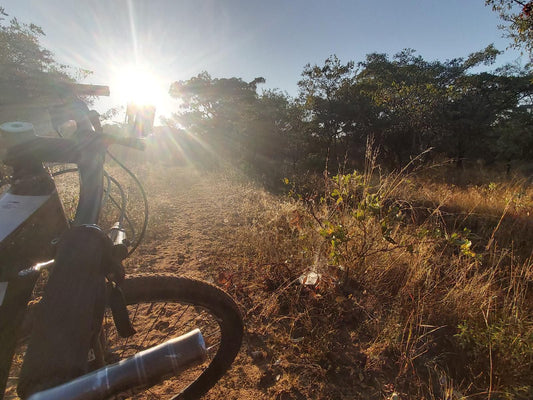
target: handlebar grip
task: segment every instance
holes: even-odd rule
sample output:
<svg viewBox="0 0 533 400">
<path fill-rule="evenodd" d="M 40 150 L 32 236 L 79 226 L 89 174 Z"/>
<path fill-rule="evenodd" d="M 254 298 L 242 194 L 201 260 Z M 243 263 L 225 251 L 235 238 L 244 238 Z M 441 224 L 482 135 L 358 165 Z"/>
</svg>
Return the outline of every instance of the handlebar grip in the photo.
<svg viewBox="0 0 533 400">
<path fill-rule="evenodd" d="M 50 389 L 35 393 L 28 398 L 28 400 L 53 400 L 57 399 L 72 400 L 94 400 L 106 398 L 137 388 L 143 389 L 151 386 L 172 375 L 176 376 L 187 368 L 198 364 L 205 360 L 207 353 L 203 336 L 197 328 L 193 331 L 138 353 L 131 357 L 113 365 L 107 366 L 63 384 Z"/>
</svg>

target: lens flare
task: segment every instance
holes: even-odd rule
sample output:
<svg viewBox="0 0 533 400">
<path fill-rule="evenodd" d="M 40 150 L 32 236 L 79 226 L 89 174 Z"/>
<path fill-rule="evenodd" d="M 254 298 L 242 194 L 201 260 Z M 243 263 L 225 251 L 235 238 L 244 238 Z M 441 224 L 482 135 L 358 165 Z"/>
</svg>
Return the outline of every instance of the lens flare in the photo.
<svg viewBox="0 0 533 400">
<path fill-rule="evenodd" d="M 112 93 L 122 103 L 134 103 L 140 105 L 153 105 L 158 108 L 166 108 L 170 100 L 168 92 L 168 86 L 155 74 L 148 68 L 137 65 L 125 65 L 114 68 L 113 78 L 110 85 Z"/>
</svg>

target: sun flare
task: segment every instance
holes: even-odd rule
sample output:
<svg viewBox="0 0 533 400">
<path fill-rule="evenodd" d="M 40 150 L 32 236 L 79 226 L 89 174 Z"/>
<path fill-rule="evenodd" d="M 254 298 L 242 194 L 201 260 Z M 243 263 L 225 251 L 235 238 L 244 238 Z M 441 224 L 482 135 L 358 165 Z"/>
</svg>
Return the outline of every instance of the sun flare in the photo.
<svg viewBox="0 0 533 400">
<path fill-rule="evenodd" d="M 159 112 L 167 109 L 172 101 L 168 93 L 168 85 L 150 69 L 145 67 L 134 65 L 125 65 L 114 69 L 114 76 L 110 85 L 112 94 L 124 105 L 127 103 L 134 103 L 138 105 L 152 105 L 156 107 Z"/>
</svg>

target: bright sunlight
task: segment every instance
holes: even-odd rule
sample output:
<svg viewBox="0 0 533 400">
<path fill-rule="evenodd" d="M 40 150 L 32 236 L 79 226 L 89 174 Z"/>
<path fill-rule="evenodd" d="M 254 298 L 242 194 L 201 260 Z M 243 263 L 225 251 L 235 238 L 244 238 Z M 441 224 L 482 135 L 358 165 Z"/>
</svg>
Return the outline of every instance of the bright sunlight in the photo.
<svg viewBox="0 0 533 400">
<path fill-rule="evenodd" d="M 117 98 L 120 103 L 124 105 L 132 102 L 139 105 L 154 105 L 159 112 L 163 112 L 170 109 L 172 100 L 168 93 L 169 83 L 165 82 L 155 74 L 147 67 L 135 65 L 126 65 L 113 68 L 113 77 L 110 85 L 112 93 Z"/>
</svg>

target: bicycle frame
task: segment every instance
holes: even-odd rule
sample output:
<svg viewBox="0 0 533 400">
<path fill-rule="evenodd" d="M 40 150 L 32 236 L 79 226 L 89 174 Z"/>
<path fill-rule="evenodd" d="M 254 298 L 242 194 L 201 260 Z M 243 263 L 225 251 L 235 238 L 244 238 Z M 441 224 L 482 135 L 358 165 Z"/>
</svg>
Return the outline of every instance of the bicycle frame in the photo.
<svg viewBox="0 0 533 400">
<path fill-rule="evenodd" d="M 0 219 L 3 223 L 0 232 L 0 316 L 0 378 L 0 391 L 3 395 L 15 346 L 18 329 L 21 324 L 35 284 L 39 274 L 30 274 L 23 277 L 18 275 L 20 271 L 33 265 L 38 262 L 53 258 L 54 252 L 53 240 L 69 227 L 53 181 L 49 175 L 43 170 L 39 179 L 46 183 L 47 188 L 43 192 L 41 185 L 28 185 L 24 182 L 15 185 L 0 198 Z"/>
<path fill-rule="evenodd" d="M 26 160 L 20 165 L 14 166 L 13 183 L 9 190 L 0 197 L 0 266 L 0 344 L 0 398 L 2 398 L 6 387 L 10 366 L 16 343 L 17 333 L 22 322 L 39 273 L 30 273 L 20 277 L 19 272 L 39 263 L 54 258 L 54 242 L 70 225 L 65 215 L 54 181 L 47 168 L 42 165 L 41 161 Z M 80 179 L 80 195 L 77 210 L 72 226 L 96 224 L 99 218 L 103 195 L 103 167 L 106 148 L 96 139 L 95 131 L 86 133 L 79 139 L 88 142 L 84 147 L 85 151 L 78 163 Z"/>
<path fill-rule="evenodd" d="M 191 322 L 196 324 L 198 307 L 204 320 L 215 325 L 215 334 L 210 350 L 215 349 L 214 356 L 183 390 L 187 395 L 200 396 L 210 389 L 231 365 L 241 345 L 243 329 L 242 318 L 236 304 L 225 292 L 202 281 L 168 275 L 131 277 L 125 280 L 122 260 L 135 249 L 143 236 L 148 213 L 145 193 L 136 177 L 116 159 L 110 155 L 138 183 L 145 202 L 145 224 L 130 253 L 120 221 L 128 218 L 123 208 L 119 221 L 106 235 L 97 225 L 104 196 L 104 161 L 108 145 L 115 143 L 139 149 L 145 148 L 137 138 L 114 137 L 103 133 L 99 123 L 82 102 L 74 102 L 74 111 L 83 117 L 72 139 L 37 138 L 31 129 L 20 138 L 13 137 L 4 163 L 13 167 L 13 176 L 9 190 L 0 197 L 0 344 L 0 400 L 4 397 L 9 378 L 10 368 L 20 333 L 31 333 L 16 389 L 21 397 L 33 400 L 53 400 L 57 398 L 84 399 L 98 399 L 148 387 L 207 359 L 208 350 L 199 329 L 183 334 L 178 323 L 170 327 L 176 334 L 172 339 L 143 346 L 149 330 L 137 337 L 143 350 L 124 356 L 119 363 L 109 365 L 104 357 L 103 340 L 115 343 L 119 336 L 127 341 L 136 332 L 129 317 L 127 306 L 164 302 L 186 307 L 178 316 L 187 318 L 192 312 Z M 67 220 L 52 176 L 42 162 L 77 163 L 80 179 L 80 192 L 77 210 L 73 222 Z M 44 294 L 34 317 L 24 318 L 42 267 L 53 264 L 53 268 L 47 280 Z M 115 326 L 115 338 L 106 338 L 102 333 L 104 313 L 110 313 Z M 11 131 L 4 124 L 0 129 L 2 135 Z M 124 203 L 124 194 L 116 181 L 107 177 L 118 185 Z"/>
</svg>

